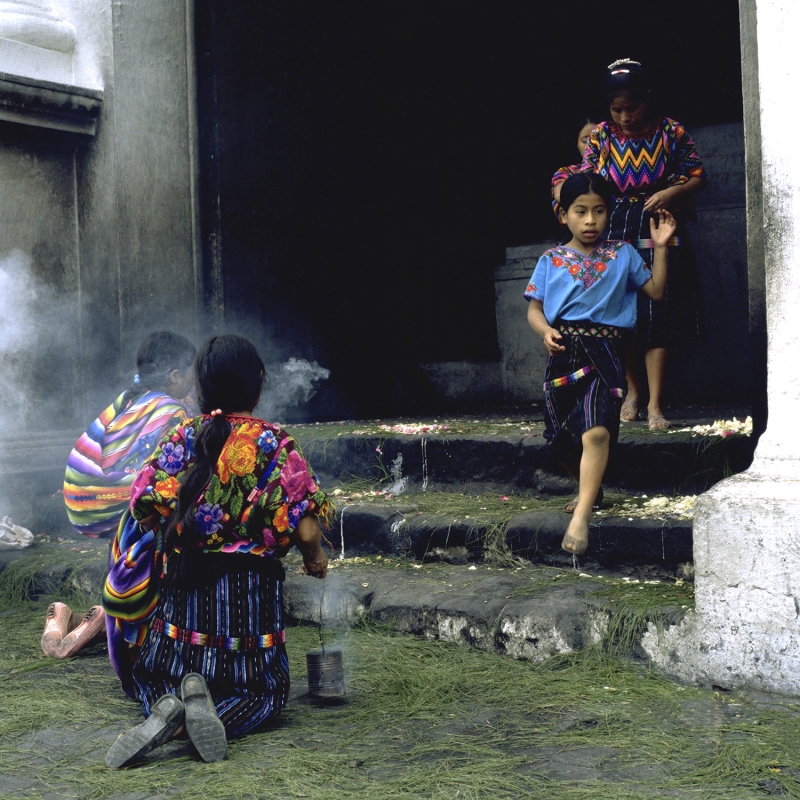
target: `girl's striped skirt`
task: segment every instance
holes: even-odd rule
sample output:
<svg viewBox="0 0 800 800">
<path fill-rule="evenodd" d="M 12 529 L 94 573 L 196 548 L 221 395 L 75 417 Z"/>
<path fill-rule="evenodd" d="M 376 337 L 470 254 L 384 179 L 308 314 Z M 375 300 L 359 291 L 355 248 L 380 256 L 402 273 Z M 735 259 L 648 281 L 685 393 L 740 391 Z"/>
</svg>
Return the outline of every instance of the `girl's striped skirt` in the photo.
<svg viewBox="0 0 800 800">
<path fill-rule="evenodd" d="M 146 717 L 157 699 L 167 693 L 179 694 L 181 680 L 188 671 L 204 675 L 228 737 L 254 731 L 280 713 L 287 700 L 290 685 L 287 654 L 284 647 L 282 581 L 271 575 L 256 571 L 244 571 L 222 575 L 208 585 L 190 589 L 171 589 L 163 586 L 152 624 L 132 671 L 136 692 Z"/>
<path fill-rule="evenodd" d="M 605 426 L 610 432 L 612 446 L 618 438 L 620 420 L 619 415 L 625 388 L 625 369 L 624 354 L 629 331 L 582 321 L 555 323 L 561 334 L 565 352 L 547 358 L 544 388 L 545 410 L 545 437 L 553 447 L 556 455 L 561 461 L 570 461 L 579 456 L 582 450 L 582 434 L 594 426 Z"/>
</svg>

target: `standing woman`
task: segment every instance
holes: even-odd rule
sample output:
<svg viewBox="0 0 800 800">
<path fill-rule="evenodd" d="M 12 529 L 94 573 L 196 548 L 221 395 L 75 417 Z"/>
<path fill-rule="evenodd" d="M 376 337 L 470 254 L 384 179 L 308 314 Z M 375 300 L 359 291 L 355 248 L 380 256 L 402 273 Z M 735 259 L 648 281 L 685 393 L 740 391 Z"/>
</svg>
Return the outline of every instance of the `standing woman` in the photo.
<svg viewBox="0 0 800 800">
<path fill-rule="evenodd" d="M 692 196 L 706 185 L 706 174 L 693 142 L 682 125 L 673 119 L 656 115 L 652 107 L 652 86 L 650 78 L 639 62 L 623 58 L 609 65 L 605 80 L 605 92 L 611 119 L 598 125 L 590 134 L 581 168 L 600 174 L 614 187 L 614 202 L 606 234 L 609 239 L 628 240 L 637 250 L 650 268 L 654 251 L 649 232 L 651 213 L 668 209 L 678 221 L 677 235 L 669 242 L 667 287 L 663 301 L 655 301 L 639 294 L 633 350 L 628 359 L 627 379 L 628 389 L 621 411 L 621 421 L 637 420 L 643 394 L 639 371 L 643 351 L 649 398 L 647 409 L 649 429 L 667 429 L 670 425 L 663 412 L 662 401 L 668 347 L 679 343 L 696 341 L 702 333 L 702 314 L 699 279 L 693 253 L 687 237 L 686 223 L 696 221 Z"/>
</svg>

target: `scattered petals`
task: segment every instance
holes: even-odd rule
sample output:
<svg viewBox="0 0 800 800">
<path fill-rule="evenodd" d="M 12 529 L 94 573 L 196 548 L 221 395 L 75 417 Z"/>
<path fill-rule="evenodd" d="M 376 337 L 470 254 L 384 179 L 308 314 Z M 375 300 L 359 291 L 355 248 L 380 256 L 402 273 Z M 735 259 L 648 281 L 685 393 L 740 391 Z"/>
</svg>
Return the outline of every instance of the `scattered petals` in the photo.
<svg viewBox="0 0 800 800">
<path fill-rule="evenodd" d="M 692 433 L 692 437 L 699 436 L 712 436 L 727 437 L 738 434 L 749 436 L 752 434 L 753 424 L 751 415 L 743 421 L 739 421 L 735 416 L 732 420 L 716 420 L 713 424 L 699 425 L 677 429 L 671 429 L 667 433 Z"/>
</svg>

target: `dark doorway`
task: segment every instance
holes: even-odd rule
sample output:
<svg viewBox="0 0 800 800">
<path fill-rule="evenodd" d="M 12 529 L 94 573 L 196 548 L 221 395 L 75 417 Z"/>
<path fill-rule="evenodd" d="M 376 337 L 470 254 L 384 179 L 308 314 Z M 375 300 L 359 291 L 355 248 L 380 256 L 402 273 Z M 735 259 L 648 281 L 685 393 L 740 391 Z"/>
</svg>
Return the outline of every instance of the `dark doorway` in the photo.
<svg viewBox="0 0 800 800">
<path fill-rule="evenodd" d="M 548 198 L 549 177 L 557 166 L 574 161 L 574 117 L 597 104 L 604 65 L 619 57 L 639 58 L 660 81 L 664 109 L 688 127 L 742 119 L 737 4 L 616 2 L 605 13 L 597 3 L 544 4 L 527 1 L 469 4 L 449 0 L 348 0 L 340 3 L 276 0 L 256 4 L 233 0 L 200 0 L 197 5 L 198 68 L 201 147 L 201 215 L 209 325 L 248 332 L 276 360 L 290 356 L 313 358 L 332 370 L 332 377 L 304 413 L 318 419 L 418 413 L 436 408 L 436 398 L 417 367 L 421 361 L 490 360 L 497 357 L 492 276 L 507 246 L 538 241 L 555 233 Z"/>
</svg>

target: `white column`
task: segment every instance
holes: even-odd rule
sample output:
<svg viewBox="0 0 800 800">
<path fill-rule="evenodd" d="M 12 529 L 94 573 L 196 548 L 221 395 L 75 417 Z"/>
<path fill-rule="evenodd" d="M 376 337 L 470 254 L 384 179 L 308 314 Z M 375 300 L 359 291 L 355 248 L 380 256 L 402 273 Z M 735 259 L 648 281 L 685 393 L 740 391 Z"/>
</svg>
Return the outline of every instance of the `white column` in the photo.
<svg viewBox="0 0 800 800">
<path fill-rule="evenodd" d="M 73 83 L 73 52 L 76 40 L 75 28 L 56 4 L 45 0 L 1 0 L 0 5 L 0 72 L 65 84 Z"/>
<path fill-rule="evenodd" d="M 742 23 L 757 30 L 743 29 L 743 40 L 752 45 L 756 35 L 759 79 L 768 348 L 768 428 L 759 441 L 754 462 L 748 471 L 720 483 L 699 499 L 695 507 L 694 546 L 696 577 L 696 607 L 681 624 L 661 634 L 651 628 L 644 645 L 658 666 L 684 679 L 729 688 L 747 687 L 794 695 L 800 694 L 800 233 L 800 161 L 794 103 L 800 83 L 800 62 L 793 55 L 800 40 L 800 4 L 773 0 L 751 0 L 746 5 L 756 14 L 742 14 Z"/>
</svg>

